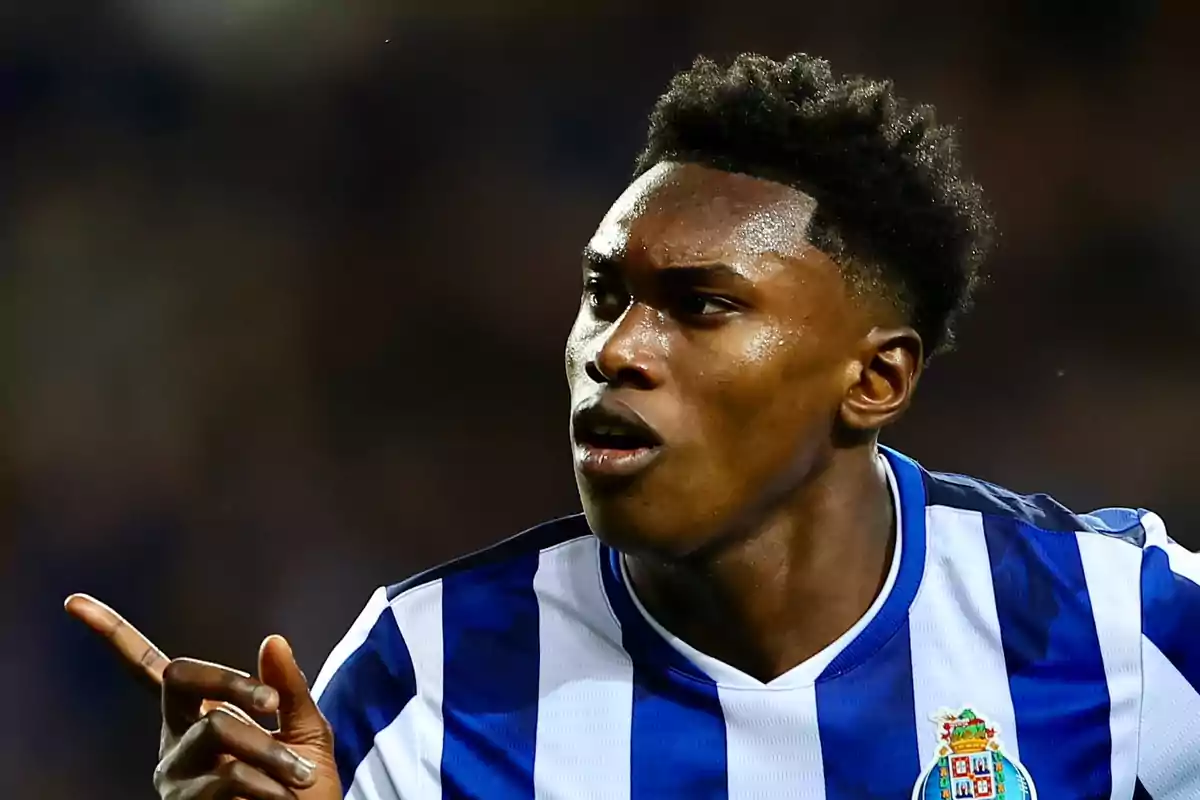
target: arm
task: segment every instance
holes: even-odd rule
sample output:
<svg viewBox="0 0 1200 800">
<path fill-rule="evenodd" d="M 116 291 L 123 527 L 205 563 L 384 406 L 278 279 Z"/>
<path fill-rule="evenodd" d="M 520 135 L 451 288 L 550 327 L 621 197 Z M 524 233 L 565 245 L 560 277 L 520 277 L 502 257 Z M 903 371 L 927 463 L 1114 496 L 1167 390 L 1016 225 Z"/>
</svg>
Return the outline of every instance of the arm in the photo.
<svg viewBox="0 0 1200 800">
<path fill-rule="evenodd" d="M 1138 763 L 1138 797 L 1166 800 L 1200 797 L 1200 556 L 1170 540 L 1160 519 L 1148 514 L 1145 523 L 1147 536 L 1141 571 L 1143 684 Z"/>
</svg>

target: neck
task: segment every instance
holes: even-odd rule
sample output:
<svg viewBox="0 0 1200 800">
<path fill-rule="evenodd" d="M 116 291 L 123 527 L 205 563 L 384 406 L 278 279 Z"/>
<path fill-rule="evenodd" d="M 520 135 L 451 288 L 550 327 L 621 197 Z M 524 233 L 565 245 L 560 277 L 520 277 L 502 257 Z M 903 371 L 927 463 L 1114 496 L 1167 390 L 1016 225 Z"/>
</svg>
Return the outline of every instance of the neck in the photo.
<svg viewBox="0 0 1200 800">
<path fill-rule="evenodd" d="M 892 496 L 874 445 L 836 452 L 818 475 L 811 476 L 781 504 L 764 512 L 720 547 L 690 560 L 667 562 L 643 557 L 625 556 L 629 574 L 639 598 L 658 622 L 695 648 L 765 682 L 783 674 L 835 641 L 862 617 L 878 595 L 889 571 L 895 538 Z"/>
</svg>

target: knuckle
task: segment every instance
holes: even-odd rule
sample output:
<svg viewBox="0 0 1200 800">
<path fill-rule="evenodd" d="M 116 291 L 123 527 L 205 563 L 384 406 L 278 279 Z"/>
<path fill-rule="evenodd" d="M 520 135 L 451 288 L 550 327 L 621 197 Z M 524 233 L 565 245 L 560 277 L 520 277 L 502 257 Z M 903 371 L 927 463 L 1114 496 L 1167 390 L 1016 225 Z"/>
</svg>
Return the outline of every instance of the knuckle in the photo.
<svg viewBox="0 0 1200 800">
<path fill-rule="evenodd" d="M 211 744 L 217 741 L 221 738 L 221 732 L 215 719 L 213 714 L 207 714 L 192 725 L 196 730 L 194 736 L 195 740 Z"/>
<path fill-rule="evenodd" d="M 174 659 L 169 662 L 164 669 L 163 676 L 163 682 L 164 686 L 170 686 L 178 684 L 183 676 L 180 672 L 185 672 L 186 668 L 182 663 L 180 659 Z"/>
<path fill-rule="evenodd" d="M 219 766 L 217 771 L 221 782 L 228 787 L 239 788 L 250 786 L 254 779 L 254 768 L 241 761 L 231 760 Z"/>
<path fill-rule="evenodd" d="M 164 761 L 160 761 L 156 766 L 153 772 L 152 779 L 153 786 L 161 795 L 165 795 L 169 789 L 167 771 L 167 767 Z"/>
<path fill-rule="evenodd" d="M 163 670 L 163 686 L 169 688 L 184 686 L 189 683 L 194 674 L 194 662 L 187 658 L 177 658 L 171 660 Z"/>
<path fill-rule="evenodd" d="M 241 768 L 242 762 L 234 760 L 230 760 L 218 765 L 216 772 L 220 778 L 225 781 L 234 781 L 242 772 Z"/>
<path fill-rule="evenodd" d="M 153 780 L 153 785 L 156 792 L 162 800 L 179 800 L 183 797 L 184 793 L 183 789 L 168 775 L 169 769 L 165 763 L 161 763 L 154 769 Z"/>
<path fill-rule="evenodd" d="M 199 721 L 205 725 L 205 735 L 211 740 L 225 741 L 233 735 L 236 730 L 236 726 L 240 724 L 229 712 L 220 708 L 211 710 Z"/>
</svg>

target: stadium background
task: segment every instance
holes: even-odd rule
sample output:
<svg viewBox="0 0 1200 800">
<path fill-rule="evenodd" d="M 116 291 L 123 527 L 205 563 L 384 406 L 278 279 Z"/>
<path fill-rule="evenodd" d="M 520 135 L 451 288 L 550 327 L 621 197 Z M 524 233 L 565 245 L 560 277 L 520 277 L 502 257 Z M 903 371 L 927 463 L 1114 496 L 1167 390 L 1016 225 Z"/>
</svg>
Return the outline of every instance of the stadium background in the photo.
<svg viewBox="0 0 1200 800">
<path fill-rule="evenodd" d="M 967 157 L 988 191 L 1004 232 L 978 312 L 962 327 L 960 351 L 934 364 L 911 416 L 885 439 L 933 467 L 974 473 L 1025 491 L 1044 490 L 1079 508 L 1130 503 L 1160 510 L 1178 540 L 1200 546 L 1200 503 L 1196 502 L 1200 321 L 1200 161 L 1196 156 L 1199 5 L 1131 0 L 799 3 L 394 1 L 8 2 L 0 11 L 0 361 L 2 365 L 0 663 L 7 712 L 0 745 L 0 787 L 5 798 L 147 798 L 157 736 L 155 703 L 116 668 L 108 652 L 59 610 L 68 591 L 87 590 L 115 604 L 167 650 L 250 667 L 263 634 L 288 634 L 311 676 L 374 587 L 577 507 L 569 463 L 561 347 L 576 306 L 579 248 L 626 181 L 649 108 L 669 77 L 696 54 L 818 52 L 841 70 L 894 76 L 905 94 L 933 102 L 963 125 Z"/>
</svg>

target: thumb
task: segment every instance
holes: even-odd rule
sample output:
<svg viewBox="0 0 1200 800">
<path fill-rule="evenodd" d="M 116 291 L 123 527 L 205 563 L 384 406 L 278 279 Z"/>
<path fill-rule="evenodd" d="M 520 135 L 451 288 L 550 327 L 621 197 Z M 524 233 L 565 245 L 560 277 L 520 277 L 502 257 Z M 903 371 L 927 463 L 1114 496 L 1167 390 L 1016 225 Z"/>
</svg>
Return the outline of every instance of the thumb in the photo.
<svg viewBox="0 0 1200 800">
<path fill-rule="evenodd" d="M 310 693 L 305 677 L 297 664 L 292 650 L 286 639 L 277 634 L 265 638 L 259 650 L 259 674 L 262 682 L 276 689 L 279 694 L 278 714 L 280 726 L 280 738 L 287 743 L 315 744 L 327 737 L 328 726 Z"/>
</svg>

